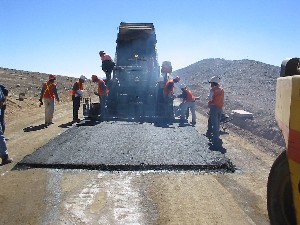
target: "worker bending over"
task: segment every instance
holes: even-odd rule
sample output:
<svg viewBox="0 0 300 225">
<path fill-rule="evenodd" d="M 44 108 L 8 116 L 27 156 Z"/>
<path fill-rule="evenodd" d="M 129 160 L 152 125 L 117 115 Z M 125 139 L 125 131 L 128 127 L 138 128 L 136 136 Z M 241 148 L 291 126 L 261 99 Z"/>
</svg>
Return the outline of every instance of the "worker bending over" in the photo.
<svg viewBox="0 0 300 225">
<path fill-rule="evenodd" d="M 96 93 L 95 91 L 94 93 L 95 95 L 99 96 L 100 104 L 100 118 L 103 119 L 105 118 L 105 115 L 106 103 L 109 90 L 104 80 L 100 79 L 95 75 L 92 75 L 91 79 L 93 80 L 91 81 L 97 83 L 98 88 Z"/>
<path fill-rule="evenodd" d="M 165 85 L 164 89 L 163 90 L 163 94 L 165 106 L 165 114 L 166 118 L 171 119 L 175 118 L 174 117 L 173 110 L 173 101 L 175 96 L 174 95 L 174 84 L 179 82 L 180 81 L 180 77 L 178 75 L 176 78 L 168 80 Z"/>
<path fill-rule="evenodd" d="M 40 105 L 43 105 L 44 103 L 45 108 L 45 125 L 47 126 L 53 124 L 52 119 L 53 121 L 54 107 L 54 99 L 56 99 L 59 103 L 59 97 L 57 91 L 56 84 L 53 82 L 56 80 L 56 76 L 54 75 L 49 75 L 49 80 L 43 84 L 41 92 L 39 102 L 40 100 Z M 44 98 L 44 102 L 43 101 Z"/>
<path fill-rule="evenodd" d="M 80 120 L 78 114 L 78 113 L 80 106 L 80 102 L 83 96 L 83 92 L 84 88 L 83 84 L 87 78 L 85 76 L 81 75 L 78 81 L 75 82 L 71 91 L 72 98 L 73 104 L 73 122 L 79 122 Z"/>
<path fill-rule="evenodd" d="M 213 144 L 221 144 L 222 142 L 223 141 L 219 138 L 220 134 L 220 124 L 222 112 L 222 108 L 224 104 L 224 91 L 222 87 L 220 85 L 220 78 L 215 76 L 211 78 L 210 82 L 209 82 L 211 86 L 208 104 L 209 110 L 208 128 L 206 136 L 211 140 Z"/>
<path fill-rule="evenodd" d="M 99 53 L 102 63 L 102 70 L 105 72 L 106 76 L 106 80 L 108 83 L 111 79 L 111 74 L 115 65 L 115 64 L 112 60 L 110 56 L 103 51 L 100 51 Z"/>
<path fill-rule="evenodd" d="M 185 88 L 181 88 L 182 92 L 181 94 L 176 97 L 181 98 L 183 99 L 181 104 L 180 105 L 181 112 L 180 119 L 181 122 L 183 122 L 187 119 L 185 117 L 187 113 L 187 110 L 190 110 L 192 115 L 192 120 L 191 124 L 194 125 L 196 124 L 196 120 L 195 105 L 195 100 L 197 99 L 187 87 L 183 87 Z"/>
</svg>

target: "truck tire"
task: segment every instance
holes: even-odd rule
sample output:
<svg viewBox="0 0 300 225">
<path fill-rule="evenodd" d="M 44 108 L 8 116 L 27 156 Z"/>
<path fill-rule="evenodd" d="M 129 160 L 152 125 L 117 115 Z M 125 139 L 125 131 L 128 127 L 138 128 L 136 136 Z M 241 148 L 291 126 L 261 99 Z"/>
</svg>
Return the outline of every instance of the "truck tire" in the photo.
<svg viewBox="0 0 300 225">
<path fill-rule="evenodd" d="M 284 150 L 277 158 L 273 164 L 268 178 L 267 191 L 267 205 L 268 213 L 271 225 L 284 225 L 282 224 L 291 225 L 296 225 L 295 213 L 294 208 L 292 193 L 292 189 L 291 185 L 289 169 L 287 156 Z"/>
</svg>

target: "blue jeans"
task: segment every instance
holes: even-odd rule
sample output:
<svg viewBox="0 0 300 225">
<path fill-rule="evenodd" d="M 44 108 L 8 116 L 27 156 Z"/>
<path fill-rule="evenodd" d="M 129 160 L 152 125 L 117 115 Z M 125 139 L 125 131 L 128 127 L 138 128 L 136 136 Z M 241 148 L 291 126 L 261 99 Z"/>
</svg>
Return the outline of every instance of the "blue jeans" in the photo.
<svg viewBox="0 0 300 225">
<path fill-rule="evenodd" d="M 8 155 L 7 147 L 4 135 L 3 133 L 1 123 L 0 125 L 0 157 L 3 157 Z"/>
<path fill-rule="evenodd" d="M 0 123 L 2 127 L 2 131 L 4 134 L 5 130 L 5 126 L 4 113 L 5 112 L 4 108 L 1 108 L 0 117 Z"/>
<path fill-rule="evenodd" d="M 189 108 L 191 112 L 192 116 L 192 122 L 195 123 L 196 121 L 195 105 L 195 101 L 191 102 L 180 103 L 182 104 L 180 106 L 181 110 L 181 119 L 185 119 L 185 116 L 188 109 Z"/>
<path fill-rule="evenodd" d="M 106 106 L 106 105 L 108 94 L 106 93 L 107 94 L 103 94 L 99 97 L 100 105 L 100 113 L 101 117 L 105 116 Z"/>
<path fill-rule="evenodd" d="M 218 141 L 220 138 L 219 139 L 220 133 L 220 124 L 222 112 L 222 109 L 223 108 L 212 105 L 214 106 L 210 106 L 209 117 L 208 122 L 208 126 L 207 135 L 208 135 L 210 139 Z"/>
</svg>

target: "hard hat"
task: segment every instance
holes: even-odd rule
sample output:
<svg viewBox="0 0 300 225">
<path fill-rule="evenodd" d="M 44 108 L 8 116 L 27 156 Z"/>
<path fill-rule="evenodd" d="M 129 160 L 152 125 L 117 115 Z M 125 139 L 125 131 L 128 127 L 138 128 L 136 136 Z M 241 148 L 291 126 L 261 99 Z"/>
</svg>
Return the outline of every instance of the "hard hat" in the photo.
<svg viewBox="0 0 300 225">
<path fill-rule="evenodd" d="M 49 75 L 49 80 L 56 80 L 56 76 L 54 75 Z"/>
<path fill-rule="evenodd" d="M 92 78 L 92 82 L 94 82 L 99 78 L 95 75 L 92 75 L 91 80 Z"/>
<path fill-rule="evenodd" d="M 86 81 L 84 80 L 88 79 L 83 75 L 81 75 L 79 79 Z"/>
<path fill-rule="evenodd" d="M 210 79 L 209 83 L 215 83 L 219 84 L 220 80 L 220 78 L 216 76 L 214 76 Z"/>
<path fill-rule="evenodd" d="M 175 76 L 177 77 L 172 80 L 179 82 L 180 81 L 180 77 L 179 76 Z"/>
</svg>

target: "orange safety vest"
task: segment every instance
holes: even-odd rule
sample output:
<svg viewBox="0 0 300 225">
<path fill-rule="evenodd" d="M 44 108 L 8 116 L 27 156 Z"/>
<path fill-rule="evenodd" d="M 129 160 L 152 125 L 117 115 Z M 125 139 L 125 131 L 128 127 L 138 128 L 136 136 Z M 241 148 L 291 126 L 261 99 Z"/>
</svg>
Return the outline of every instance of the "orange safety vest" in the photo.
<svg viewBox="0 0 300 225">
<path fill-rule="evenodd" d="M 169 95 L 167 94 L 173 93 L 174 89 L 174 82 L 172 78 L 171 80 L 169 80 L 167 81 L 163 91 L 164 96 L 165 95 Z"/>
<path fill-rule="evenodd" d="M 44 92 L 43 94 L 43 98 L 49 98 L 53 99 L 55 98 L 54 89 L 56 86 L 57 85 L 49 81 L 47 83 L 46 81 L 43 85 Z"/>
<path fill-rule="evenodd" d="M 98 94 L 101 95 L 102 95 L 109 92 L 109 90 L 105 83 L 102 79 L 99 79 L 97 83 L 98 83 Z"/>
<path fill-rule="evenodd" d="M 195 100 L 195 98 L 189 89 L 186 88 L 187 97 L 184 99 L 183 98 L 183 103 L 186 102 L 194 102 Z"/>
<path fill-rule="evenodd" d="M 212 101 L 210 101 L 208 102 L 208 106 L 214 105 L 218 107 L 223 107 L 224 103 L 224 90 L 219 86 L 214 86 L 212 89 L 213 92 Z"/>
<path fill-rule="evenodd" d="M 78 81 L 76 81 L 73 86 L 74 87 L 76 83 L 78 84 L 79 88 L 79 90 L 83 90 L 84 88 L 83 83 L 82 83 Z M 72 89 L 71 92 L 70 90 L 71 95 L 75 95 L 75 94 L 77 90 Z"/>
</svg>

